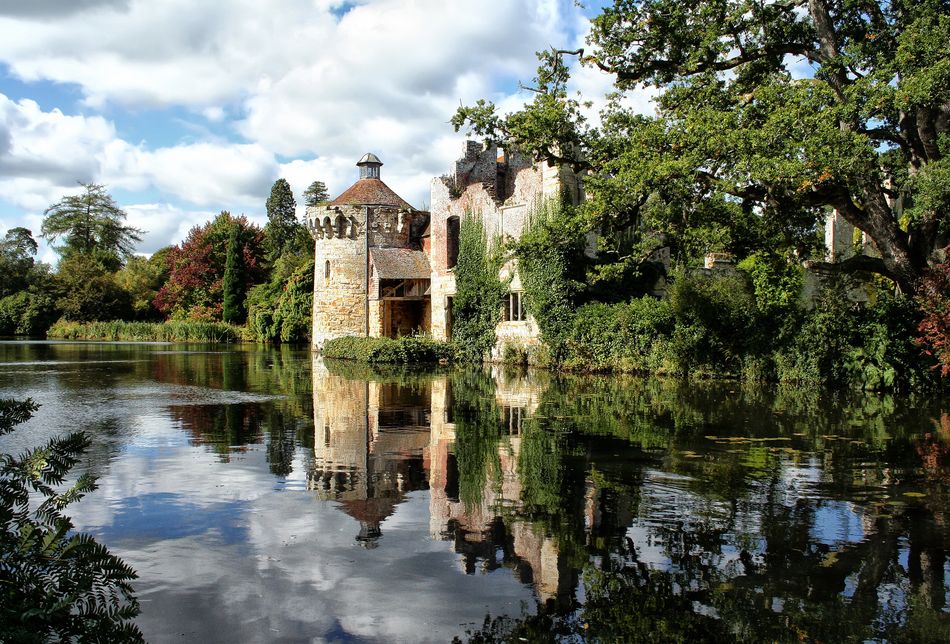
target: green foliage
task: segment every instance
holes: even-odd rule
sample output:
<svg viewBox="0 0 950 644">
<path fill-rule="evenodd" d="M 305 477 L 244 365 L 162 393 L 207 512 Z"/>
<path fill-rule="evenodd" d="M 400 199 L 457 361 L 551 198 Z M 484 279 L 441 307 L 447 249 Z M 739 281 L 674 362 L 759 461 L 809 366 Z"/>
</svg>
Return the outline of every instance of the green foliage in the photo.
<svg viewBox="0 0 950 644">
<path fill-rule="evenodd" d="M 804 281 L 804 271 L 798 263 L 789 261 L 783 256 L 762 251 L 755 251 L 736 265 L 740 270 L 747 274 L 751 282 L 757 308 L 765 314 L 780 313 L 795 309 L 798 305 Z"/>
<path fill-rule="evenodd" d="M 34 256 L 38 247 L 29 230 L 21 227 L 16 227 L 8 230 L 0 244 L 0 275 L 4 276 L 0 285 L 0 299 L 27 288 L 31 282 L 31 274 L 34 267 Z"/>
<path fill-rule="evenodd" d="M 237 323 L 243 321 L 245 314 L 244 300 L 245 296 L 245 279 L 243 267 L 243 255 L 241 249 L 240 231 L 238 225 L 232 225 L 228 238 L 227 251 L 223 281 L 223 295 L 222 318 L 225 323 Z"/>
<path fill-rule="evenodd" d="M 130 257 L 123 268 L 116 273 L 115 280 L 118 285 L 129 294 L 131 301 L 131 317 L 136 320 L 156 320 L 161 319 L 161 314 L 155 306 L 154 301 L 159 291 L 167 280 L 169 275 L 168 258 L 171 248 L 167 246 L 157 251 L 148 259 L 137 256 Z"/>
<path fill-rule="evenodd" d="M 309 207 L 316 206 L 329 200 L 329 195 L 325 184 L 321 181 L 313 181 L 303 194 L 305 205 Z"/>
<path fill-rule="evenodd" d="M 777 348 L 775 360 L 779 380 L 812 386 L 829 385 L 849 385 L 874 390 L 919 388 L 934 385 L 928 374 L 932 360 L 923 355 L 913 341 L 913 332 L 921 318 L 912 301 L 906 298 L 884 295 L 872 306 L 865 308 L 858 307 L 834 291 L 825 291 L 814 309 L 804 316 L 801 326 L 786 346 Z"/>
<path fill-rule="evenodd" d="M 214 220 L 202 226 L 192 228 L 187 237 L 181 244 L 172 248 L 167 255 L 169 274 L 168 280 L 155 297 L 155 306 L 167 316 L 178 320 L 221 321 L 223 306 L 223 283 L 229 238 L 233 228 L 237 226 L 244 271 L 244 292 L 252 285 L 262 281 L 264 273 L 262 265 L 263 249 L 263 232 L 243 216 L 235 217 L 223 210 Z"/>
<path fill-rule="evenodd" d="M 615 0 L 594 17 L 586 48 L 572 52 L 542 51 L 532 100 L 517 112 L 501 116 L 490 102 L 459 108 L 452 123 L 541 159 L 586 170 L 585 187 L 590 202 L 584 208 L 590 229 L 598 229 L 608 238 L 640 224 L 665 235 L 677 258 L 689 261 L 705 250 L 731 250 L 741 257 L 753 249 L 784 252 L 793 248 L 806 251 L 827 208 L 836 208 L 875 241 L 882 259 L 858 258 L 865 267 L 894 281 L 904 293 L 914 292 L 941 230 L 947 228 L 947 137 L 950 132 L 948 52 L 950 18 L 944 0 L 914 3 L 758 2 L 751 0 L 711 0 L 684 4 L 675 0 Z M 563 59 L 574 54 L 582 63 L 613 75 L 616 93 L 609 97 L 598 127 L 589 127 L 581 116 L 580 99 L 567 94 L 569 66 Z M 645 84 L 659 89 L 656 117 L 639 116 L 624 98 Z M 799 67 L 806 59 L 812 70 L 803 76 Z M 901 219 L 902 203 L 911 206 Z"/>
<path fill-rule="evenodd" d="M 140 611 L 131 583 L 137 576 L 129 566 L 88 535 L 74 533 L 72 521 L 62 512 L 96 487 L 94 477 L 84 473 L 63 491 L 58 491 L 90 442 L 87 435 L 78 432 L 48 441 L 45 446 L 29 450 L 18 457 L 0 454 L 0 554 L 0 640 L 7 642 L 75 641 L 142 642 L 142 634 L 132 621 Z M 38 407 L 31 401 L 0 400 L 0 436 L 13 431 L 14 426 L 29 419 Z"/>
<path fill-rule="evenodd" d="M 433 363 L 452 359 L 452 345 L 436 341 L 427 336 L 405 336 L 394 339 L 390 338 L 379 338 L 346 336 L 325 341 L 320 351 L 323 357 L 358 361 L 369 363 L 400 363 L 404 364 L 425 363 Z"/>
<path fill-rule="evenodd" d="M 926 359 L 914 341 L 914 333 L 922 317 L 910 298 L 882 294 L 872 306 L 861 311 L 856 320 L 857 331 L 854 345 L 845 356 L 844 364 L 849 384 L 868 390 L 904 390 L 923 389 L 932 384 L 928 368 L 934 362 Z"/>
<path fill-rule="evenodd" d="M 269 282 L 254 287 L 248 295 L 248 329 L 259 342 L 273 342 L 304 343 L 309 342 L 311 336 L 314 263 L 312 256 L 309 252 L 305 254 L 283 254 L 273 266 Z"/>
<path fill-rule="evenodd" d="M 116 321 L 83 323 L 61 319 L 51 326 L 47 334 L 49 338 L 55 338 L 75 340 L 190 342 L 213 343 L 233 343 L 241 340 L 241 328 L 222 323 L 187 321 L 169 321 L 161 323 Z"/>
<path fill-rule="evenodd" d="M 542 337 L 552 353 L 551 358 L 556 362 L 562 361 L 566 352 L 565 342 L 573 322 L 575 297 L 583 285 L 577 277 L 582 274 L 579 261 L 583 252 L 583 239 L 572 220 L 570 210 L 564 207 L 560 200 L 553 199 L 535 205 L 530 214 L 526 229 L 517 242 L 514 249 L 525 295 L 525 303 L 527 310 L 536 320 L 542 333 Z"/>
<path fill-rule="evenodd" d="M 141 240 L 140 230 L 124 225 L 126 214 L 116 203 L 103 185 L 80 183 L 82 190 L 81 194 L 64 196 L 61 200 L 46 209 L 42 226 L 42 236 L 51 242 L 62 240 L 64 244 L 57 249 L 65 259 L 76 254 L 92 256 L 109 270 L 116 270 L 126 258 L 132 256 L 135 244 Z"/>
<path fill-rule="evenodd" d="M 489 244 L 481 219 L 470 215 L 464 217 L 460 225 L 458 262 L 455 268 L 456 288 L 452 306 L 452 340 L 456 347 L 456 358 L 466 362 L 480 362 L 488 356 L 495 343 L 495 329 L 501 318 L 501 305 L 508 286 L 499 280 L 498 273 L 502 263 L 500 244 Z"/>
<path fill-rule="evenodd" d="M 478 100 L 475 106 L 459 108 L 451 121 L 456 131 L 468 126 L 471 132 L 483 137 L 488 141 L 503 142 L 512 148 L 529 152 L 540 158 L 547 158 L 556 162 L 569 162 L 580 166 L 581 149 L 588 135 L 581 103 L 568 92 L 567 86 L 570 74 L 568 67 L 556 50 L 537 52 L 541 63 L 534 81 L 534 95 L 529 108 L 503 117 L 496 115 L 495 105 L 488 101 Z"/>
<path fill-rule="evenodd" d="M 758 322 L 756 315 L 756 303 L 745 277 L 740 274 L 708 277 L 693 275 L 681 275 L 671 286 L 669 296 L 677 323 L 673 333 L 671 351 L 682 372 L 706 370 L 714 372 L 736 373 L 740 371 L 743 356 L 756 351 Z"/>
<path fill-rule="evenodd" d="M 115 275 L 92 254 L 75 253 L 67 255 L 60 261 L 59 268 L 54 280 L 54 285 L 57 295 L 57 308 L 66 318 L 78 321 L 125 319 L 131 316 L 131 296 L 116 282 Z"/>
<path fill-rule="evenodd" d="M 37 289 L 29 289 L 0 299 L 0 335 L 43 335 L 59 314 L 56 307 L 56 303 L 52 295 Z"/>
<path fill-rule="evenodd" d="M 599 303 L 584 305 L 577 310 L 565 344 L 564 367 L 573 370 L 594 372 L 599 371 L 635 372 L 653 373 L 674 371 L 677 365 L 670 357 L 670 340 L 675 327 L 675 316 L 669 301 L 644 297 L 624 303 L 610 305 Z"/>
<path fill-rule="evenodd" d="M 265 229 L 267 256 L 272 265 L 269 281 L 254 288 L 248 295 L 248 326 L 252 335 L 262 342 L 308 342 L 311 334 L 314 259 L 312 239 L 304 227 L 296 220 L 294 199 L 287 181 L 280 178 L 274 185 L 267 203 L 268 223 Z M 327 199 L 326 188 L 322 182 L 314 181 L 303 194 L 309 207 Z"/>
<path fill-rule="evenodd" d="M 269 197 L 266 202 L 266 209 L 268 220 L 264 230 L 265 236 L 266 258 L 271 262 L 275 262 L 280 255 L 286 252 L 294 252 L 298 239 L 304 238 L 300 234 L 303 227 L 297 220 L 295 211 L 296 203 L 290 186 L 286 179 L 280 178 L 273 184 Z"/>
</svg>

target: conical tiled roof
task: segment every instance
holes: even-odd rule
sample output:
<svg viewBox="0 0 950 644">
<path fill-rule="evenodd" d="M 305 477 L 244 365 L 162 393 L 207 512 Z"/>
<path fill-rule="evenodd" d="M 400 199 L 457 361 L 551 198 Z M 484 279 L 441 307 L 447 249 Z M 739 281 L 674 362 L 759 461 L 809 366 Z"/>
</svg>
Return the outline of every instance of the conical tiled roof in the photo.
<svg viewBox="0 0 950 644">
<path fill-rule="evenodd" d="M 331 206 L 342 205 L 373 206 L 387 206 L 410 210 L 415 210 L 411 205 L 400 197 L 379 178 L 379 170 L 382 163 L 374 153 L 366 153 L 356 165 L 360 168 L 360 179 L 330 203 Z"/>
<path fill-rule="evenodd" d="M 364 178 L 359 180 L 331 202 L 330 205 L 356 205 L 389 206 L 411 210 L 415 210 L 412 206 L 398 195 L 380 179 L 372 178 Z"/>
</svg>

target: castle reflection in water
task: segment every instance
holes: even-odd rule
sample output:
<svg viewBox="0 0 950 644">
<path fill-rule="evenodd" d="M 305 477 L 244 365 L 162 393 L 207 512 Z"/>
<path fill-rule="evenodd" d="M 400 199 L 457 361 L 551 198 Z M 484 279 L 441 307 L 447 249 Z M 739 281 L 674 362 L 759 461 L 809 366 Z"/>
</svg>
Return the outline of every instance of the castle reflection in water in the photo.
<svg viewBox="0 0 950 644">
<path fill-rule="evenodd" d="M 333 373 L 316 357 L 313 365 L 314 463 L 308 483 L 321 499 L 337 501 L 345 512 L 360 523 L 357 541 L 366 547 L 375 547 L 384 534 L 384 523 L 411 491 L 428 489 L 431 538 L 453 542 L 466 573 L 508 567 L 522 582 L 532 584 L 542 601 L 569 601 L 578 577 L 552 538 L 539 526 L 514 517 L 521 502 L 523 486 L 518 470 L 522 422 L 537 409 L 541 388 L 522 377 L 495 378 L 495 401 L 506 440 L 496 443 L 498 472 L 486 478 L 476 502 L 460 499 L 460 475 L 456 453 L 456 425 L 453 418 L 452 383 L 448 376 L 430 376 L 406 383 L 351 379 Z M 586 504 L 591 509 L 585 523 L 591 527 L 596 521 L 595 503 Z M 587 497 L 597 495 L 592 488 Z"/>
</svg>

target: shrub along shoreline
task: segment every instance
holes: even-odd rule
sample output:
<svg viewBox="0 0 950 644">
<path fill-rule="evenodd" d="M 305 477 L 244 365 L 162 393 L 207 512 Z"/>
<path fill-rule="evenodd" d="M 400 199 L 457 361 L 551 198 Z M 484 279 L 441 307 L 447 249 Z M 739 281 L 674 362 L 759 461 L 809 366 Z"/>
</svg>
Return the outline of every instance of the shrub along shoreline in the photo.
<svg viewBox="0 0 950 644">
<path fill-rule="evenodd" d="M 328 358 L 351 360 L 374 364 L 414 364 L 447 362 L 453 359 L 454 352 L 451 344 L 438 341 L 426 336 L 407 336 L 394 339 L 385 338 L 346 336 L 339 338 L 328 340 L 322 345 L 321 356 Z"/>
</svg>

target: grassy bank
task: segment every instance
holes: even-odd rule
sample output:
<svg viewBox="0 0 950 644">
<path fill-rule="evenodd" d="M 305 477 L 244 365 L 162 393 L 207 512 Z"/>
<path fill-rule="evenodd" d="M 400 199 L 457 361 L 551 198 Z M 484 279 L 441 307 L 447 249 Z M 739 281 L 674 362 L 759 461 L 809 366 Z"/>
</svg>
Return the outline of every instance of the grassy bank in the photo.
<svg viewBox="0 0 950 644">
<path fill-rule="evenodd" d="M 321 350 L 323 357 L 359 361 L 369 363 L 435 363 L 452 358 L 453 353 L 451 345 L 422 336 L 401 337 L 397 339 L 357 337 L 349 336 L 325 341 Z"/>
<path fill-rule="evenodd" d="M 217 343 L 232 343 L 241 341 L 241 331 L 240 327 L 222 323 L 171 321 L 160 323 L 113 321 L 88 322 L 84 323 L 60 320 L 51 327 L 46 335 L 50 338 L 80 340 L 188 342 Z"/>
</svg>

